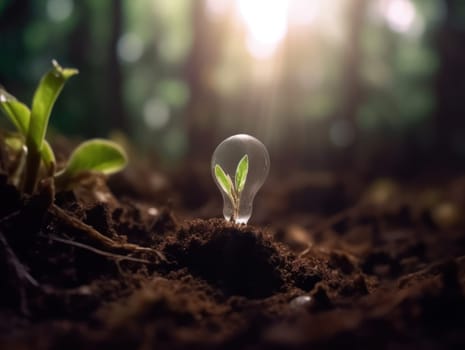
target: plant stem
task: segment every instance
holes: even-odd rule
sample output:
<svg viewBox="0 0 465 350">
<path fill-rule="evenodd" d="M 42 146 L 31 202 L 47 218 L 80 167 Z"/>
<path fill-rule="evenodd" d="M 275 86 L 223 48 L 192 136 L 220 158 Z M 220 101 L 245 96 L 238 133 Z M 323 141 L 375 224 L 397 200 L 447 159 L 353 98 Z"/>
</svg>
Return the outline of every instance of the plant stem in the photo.
<svg viewBox="0 0 465 350">
<path fill-rule="evenodd" d="M 237 218 L 238 218 L 239 214 L 240 198 L 240 194 L 238 193 L 237 192 L 235 188 L 234 189 L 233 187 L 232 194 L 233 213 L 230 219 L 230 221 L 235 223 Z"/>
<path fill-rule="evenodd" d="M 25 193 L 32 194 L 35 190 L 40 166 L 41 156 L 40 151 L 31 142 L 27 142 L 27 146 L 28 152 L 27 151 L 26 162 L 25 173 L 23 181 L 23 185 L 22 188 Z"/>
</svg>

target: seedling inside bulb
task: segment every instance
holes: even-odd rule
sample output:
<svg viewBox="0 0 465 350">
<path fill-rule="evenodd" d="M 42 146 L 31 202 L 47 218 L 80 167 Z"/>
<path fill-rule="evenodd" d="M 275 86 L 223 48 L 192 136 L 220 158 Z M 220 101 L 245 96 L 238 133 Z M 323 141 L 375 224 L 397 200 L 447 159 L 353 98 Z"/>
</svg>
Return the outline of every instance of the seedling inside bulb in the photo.
<svg viewBox="0 0 465 350">
<path fill-rule="evenodd" d="M 213 155 L 211 164 L 213 177 L 222 194 L 224 203 L 223 214 L 226 220 L 237 223 L 246 224 L 251 216 L 253 207 L 253 201 L 256 194 L 264 182 L 268 174 L 270 163 L 269 155 L 264 145 L 258 140 L 250 135 L 240 134 L 228 138 L 221 143 L 215 150 Z M 234 182 L 231 175 L 234 174 Z"/>
<path fill-rule="evenodd" d="M 224 172 L 220 165 L 216 164 L 215 167 L 215 175 L 218 182 L 222 189 L 228 196 L 233 205 L 233 215 L 231 216 L 231 220 L 234 221 L 239 217 L 239 210 L 240 204 L 241 194 L 244 188 L 247 177 L 248 169 L 248 155 L 246 154 L 238 163 L 235 175 L 235 179 L 234 184 L 229 175 Z"/>
</svg>

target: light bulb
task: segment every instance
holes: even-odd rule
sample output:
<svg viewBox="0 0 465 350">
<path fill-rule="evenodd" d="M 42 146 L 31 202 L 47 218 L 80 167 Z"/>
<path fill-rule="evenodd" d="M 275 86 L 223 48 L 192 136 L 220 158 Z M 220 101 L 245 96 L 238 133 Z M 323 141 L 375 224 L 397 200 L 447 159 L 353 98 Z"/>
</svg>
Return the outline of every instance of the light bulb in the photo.
<svg viewBox="0 0 465 350">
<path fill-rule="evenodd" d="M 252 215 L 253 203 L 256 194 L 263 184 L 268 174 L 270 165 L 270 158 L 266 147 L 258 140 L 250 135 L 242 134 L 237 134 L 226 139 L 218 145 L 213 154 L 211 162 L 212 175 L 222 195 L 224 203 L 223 210 L 224 219 L 240 224 L 246 224 Z"/>
</svg>

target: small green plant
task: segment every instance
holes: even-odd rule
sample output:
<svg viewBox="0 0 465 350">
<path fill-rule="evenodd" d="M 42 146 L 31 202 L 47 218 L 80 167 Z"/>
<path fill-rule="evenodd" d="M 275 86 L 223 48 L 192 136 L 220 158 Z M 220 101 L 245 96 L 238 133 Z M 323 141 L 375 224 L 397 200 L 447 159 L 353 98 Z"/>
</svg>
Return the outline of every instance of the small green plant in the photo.
<svg viewBox="0 0 465 350">
<path fill-rule="evenodd" d="M 224 192 L 228 195 L 233 205 L 233 214 L 231 217 L 231 221 L 235 221 L 239 215 L 240 202 L 241 194 L 244 188 L 246 183 L 249 165 L 248 156 L 246 153 L 237 164 L 235 176 L 234 183 L 232 181 L 230 175 L 225 173 L 221 166 L 218 164 L 215 165 L 215 175 L 219 184 L 222 188 Z"/>
<path fill-rule="evenodd" d="M 74 69 L 62 68 L 57 62 L 53 61 L 53 68 L 43 76 L 35 92 L 31 109 L 19 101 L 0 86 L 0 108 L 16 128 L 16 133 L 7 132 L 0 130 L 1 140 L 9 150 L 8 154 L 17 157 L 9 157 L 7 167 L 10 182 L 14 183 L 24 194 L 33 194 L 37 187 L 41 198 L 46 206 L 36 207 L 38 215 L 45 215 L 46 211 L 71 227 L 87 235 L 89 239 L 96 241 L 108 250 L 125 250 L 132 254 L 137 252 L 151 255 L 154 259 L 167 261 L 162 253 L 154 249 L 127 242 L 123 240 L 114 240 L 66 211 L 53 202 L 56 188 L 63 189 L 72 188 L 77 182 L 90 173 L 99 173 L 110 174 L 120 170 L 127 164 L 127 158 L 123 149 L 113 142 L 101 139 L 94 139 L 82 143 L 73 151 L 64 169 L 55 172 L 56 162 L 53 150 L 45 139 L 48 123 L 53 106 L 65 83 L 68 79 L 79 72 Z M 84 249 L 119 261 L 124 260 L 148 264 L 154 261 L 100 250 L 86 244 L 48 234 L 48 239 Z M 18 278 L 36 282 L 26 272 L 19 270 Z M 15 268 L 23 266 L 19 261 L 14 260 Z M 9 249 L 8 242 L 4 239 L 1 243 Z M 4 237 L 0 231 L 0 240 Z M 16 158 L 16 162 L 9 159 Z"/>
<path fill-rule="evenodd" d="M 78 73 L 77 69 L 63 68 L 54 60 L 52 69 L 42 77 L 34 95 L 31 109 L 0 87 L 0 108 L 16 128 L 17 134 L 8 134 L 5 140 L 6 144 L 16 149 L 20 153 L 17 169 L 14 175 L 15 182 L 22 191 L 30 194 L 34 192 L 40 179 L 53 176 L 57 185 L 63 188 L 70 187 L 84 175 L 94 171 L 106 174 L 110 174 L 121 170 L 127 164 L 127 158 L 123 149 L 116 144 L 107 140 L 95 139 L 84 142 L 74 150 L 65 168 L 57 173 L 55 173 L 56 162 L 53 150 L 45 139 L 50 116 L 55 102 L 67 80 Z"/>
</svg>

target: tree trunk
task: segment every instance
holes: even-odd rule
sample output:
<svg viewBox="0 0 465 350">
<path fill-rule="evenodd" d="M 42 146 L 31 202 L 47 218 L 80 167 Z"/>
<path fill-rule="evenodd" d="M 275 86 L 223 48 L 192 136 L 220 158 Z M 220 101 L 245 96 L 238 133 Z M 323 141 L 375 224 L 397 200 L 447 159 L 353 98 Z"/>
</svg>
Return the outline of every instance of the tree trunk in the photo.
<svg viewBox="0 0 465 350">
<path fill-rule="evenodd" d="M 127 120 L 125 106 L 122 89 L 123 85 L 123 79 L 121 67 L 117 55 L 117 44 L 122 32 L 123 23 L 122 8 L 122 0 L 113 0 L 111 3 L 111 18 L 113 19 L 109 47 L 109 57 L 107 69 L 108 78 L 107 93 L 107 113 L 106 117 L 111 121 L 111 126 L 115 129 L 119 129 L 124 131 L 129 134 L 131 133 L 130 126 Z"/>
<path fill-rule="evenodd" d="M 462 153 L 465 156 L 465 52 L 465 31 L 462 24 L 465 19 L 463 13 L 463 9 L 465 5 L 462 0 L 445 0 L 446 13 L 442 26 L 437 34 L 436 43 L 440 65 L 437 74 L 435 83 L 437 100 L 437 106 L 434 121 L 437 150 L 440 156 L 442 152 Z"/>
</svg>

